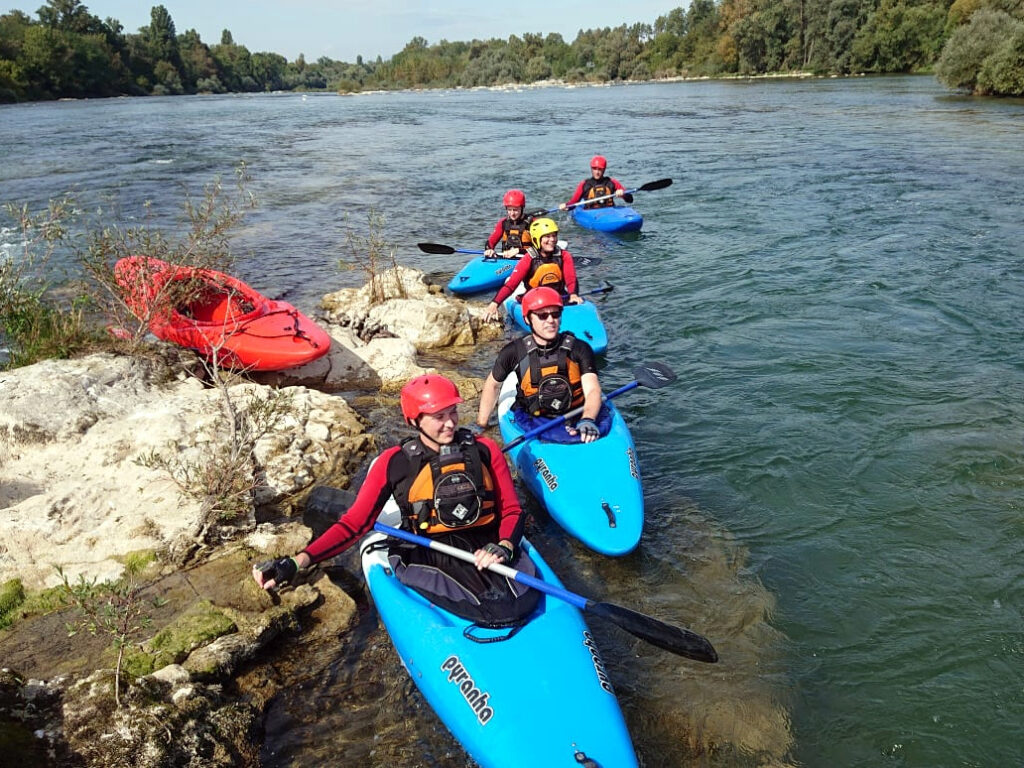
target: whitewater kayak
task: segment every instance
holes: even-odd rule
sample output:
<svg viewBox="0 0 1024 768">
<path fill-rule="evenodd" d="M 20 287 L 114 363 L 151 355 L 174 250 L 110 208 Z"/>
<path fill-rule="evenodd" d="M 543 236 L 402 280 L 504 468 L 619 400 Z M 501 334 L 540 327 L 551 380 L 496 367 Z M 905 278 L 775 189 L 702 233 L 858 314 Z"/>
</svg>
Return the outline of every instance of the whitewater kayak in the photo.
<svg viewBox="0 0 1024 768">
<path fill-rule="evenodd" d="M 589 548 L 606 555 L 621 556 L 633 551 L 639 545 L 644 519 L 644 500 L 635 447 L 630 433 L 621 415 L 610 400 L 605 404 L 611 413 L 611 427 L 607 434 L 590 443 L 558 443 L 535 437 L 509 449 L 508 455 L 520 478 L 531 492 L 544 506 L 554 521 Z M 502 384 L 497 407 L 499 428 L 504 441 L 507 445 L 527 432 L 513 418 L 512 408 L 516 394 L 517 376 L 513 372 Z"/>
<path fill-rule="evenodd" d="M 572 209 L 572 215 L 574 220 L 578 225 L 590 229 L 610 233 L 623 233 L 641 230 L 643 223 L 643 216 L 630 206 L 611 206 L 586 209 L 581 205 Z"/>
<path fill-rule="evenodd" d="M 554 597 L 544 596 L 528 623 L 505 640 L 508 630 L 485 630 L 436 606 L 398 581 L 388 563 L 384 536 L 375 532 L 364 539 L 360 548 L 363 572 L 381 619 L 404 666 L 428 703 L 473 760 L 483 768 L 518 768 L 525 765 L 552 768 L 577 768 L 589 760 L 605 768 L 635 768 L 637 761 L 619 705 L 595 643 L 578 609 Z M 537 567 L 537 578 L 560 587 L 558 578 L 537 552 L 524 539 L 522 547 Z M 394 526 L 399 522 L 398 509 L 390 500 L 379 521 Z"/>
<path fill-rule="evenodd" d="M 327 333 L 289 303 L 269 299 L 238 279 L 213 270 L 173 265 L 155 258 L 132 256 L 118 260 L 113 271 L 130 310 L 148 324 L 149 330 L 159 338 L 188 348 L 223 367 L 260 371 L 278 371 L 305 364 L 325 355 L 330 350 L 331 338 Z M 184 298 L 172 299 L 176 290 L 185 294 Z"/>
<path fill-rule="evenodd" d="M 587 299 L 581 304 L 568 304 L 563 307 L 560 329 L 571 332 L 578 338 L 588 343 L 596 355 L 606 352 L 608 344 L 608 336 L 595 304 Z M 531 330 L 523 316 L 521 305 L 517 299 L 522 295 L 518 292 L 503 302 L 505 313 L 515 327 L 527 333 Z"/>
<path fill-rule="evenodd" d="M 457 294 L 470 294 L 498 288 L 510 274 L 519 260 L 519 255 L 509 258 L 498 256 L 487 258 L 481 255 L 469 261 L 450 281 L 447 286 L 450 291 Z"/>
</svg>

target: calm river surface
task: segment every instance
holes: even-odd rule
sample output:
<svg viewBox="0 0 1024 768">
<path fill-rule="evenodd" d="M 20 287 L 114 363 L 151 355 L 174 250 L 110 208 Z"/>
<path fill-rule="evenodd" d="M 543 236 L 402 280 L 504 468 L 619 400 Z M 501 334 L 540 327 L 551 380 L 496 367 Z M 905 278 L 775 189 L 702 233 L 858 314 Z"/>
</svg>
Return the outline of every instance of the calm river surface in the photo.
<svg viewBox="0 0 1024 768">
<path fill-rule="evenodd" d="M 261 203 L 237 239 L 242 279 L 311 311 L 324 291 L 362 281 L 360 273 L 338 271 L 347 230 L 365 231 L 368 211 L 383 213 L 398 260 L 446 280 L 462 259 L 420 254 L 418 240 L 476 249 L 501 214 L 500 195 L 511 185 L 526 189 L 529 209 L 564 201 L 599 151 L 628 188 L 672 176 L 673 187 L 635 197 L 646 221 L 641 238 L 617 241 L 562 224 L 572 251 L 604 260 L 581 276 L 586 289 L 607 278 L 616 286 L 601 308 L 613 336 L 602 376 L 608 390 L 630 379 L 631 367 L 646 359 L 663 360 L 680 374 L 674 387 L 619 400 L 633 429 L 645 478 L 649 518 L 640 552 L 621 560 L 600 559 L 568 541 L 540 514 L 530 534 L 570 587 L 688 625 L 710 637 L 723 658 L 717 667 L 686 662 L 593 622 L 644 766 L 1024 766 L 1024 333 L 1024 102 L 958 98 L 924 77 L 849 80 L 700 82 L 604 88 L 381 94 L 356 97 L 284 95 L 154 98 L 0 106 L 0 200 L 38 204 L 71 190 L 83 211 L 105 222 L 140 217 L 151 199 L 153 222 L 171 221 L 180 210 L 183 186 L 195 190 L 244 159 Z M 370 611 L 333 659 L 294 659 L 320 671 L 295 695 L 271 706 L 266 765 L 466 765 L 466 759 L 418 698 Z M 488 347 L 465 365 L 482 376 L 495 349 Z M 712 751 L 693 759 L 692 744 Z"/>
</svg>

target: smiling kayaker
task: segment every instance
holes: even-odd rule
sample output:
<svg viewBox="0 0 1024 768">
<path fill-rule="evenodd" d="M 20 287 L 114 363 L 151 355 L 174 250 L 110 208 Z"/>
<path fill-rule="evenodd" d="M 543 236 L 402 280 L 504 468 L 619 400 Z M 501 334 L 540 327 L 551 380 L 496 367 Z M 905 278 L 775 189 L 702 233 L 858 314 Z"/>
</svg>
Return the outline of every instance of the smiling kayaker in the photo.
<svg viewBox="0 0 1024 768">
<path fill-rule="evenodd" d="M 532 332 L 509 343 L 500 351 L 483 387 L 477 418 L 477 428 L 485 428 L 498 399 L 502 382 L 513 372 L 519 374 L 515 405 L 512 410 L 517 424 L 527 431 L 554 417 L 560 416 L 581 405 L 584 409 L 578 420 L 567 421 L 564 429 L 551 429 L 542 439 L 563 442 L 591 442 L 607 431 L 611 418 L 603 403 L 593 350 L 586 342 L 560 330 L 560 320 L 563 309 L 561 297 L 558 292 L 548 287 L 536 287 L 524 294 L 522 305 L 523 314 Z"/>
<path fill-rule="evenodd" d="M 467 563 L 430 549 L 395 542 L 389 544 L 389 562 L 399 580 L 445 610 L 489 627 L 516 623 L 535 610 L 539 593 L 485 569 L 493 563 L 506 563 L 533 576 L 533 564 L 518 551 L 523 525 L 521 509 L 504 456 L 493 440 L 458 428 L 457 405 L 463 402 L 453 381 L 436 374 L 426 374 L 410 380 L 400 392 L 401 410 L 407 423 L 418 430 L 418 435 L 384 451 L 372 464 L 354 502 L 335 524 L 296 555 L 253 566 L 253 577 L 263 589 L 273 589 L 294 580 L 297 571 L 340 554 L 369 532 L 387 501 L 393 496 L 402 513 L 402 528 L 474 553 L 476 563 Z"/>
<path fill-rule="evenodd" d="M 633 195 L 627 194 L 624 187 L 617 179 L 605 176 L 607 161 L 604 156 L 597 155 L 592 158 L 590 163 L 591 173 L 590 177 L 580 182 L 573 195 L 567 202 L 560 204 L 559 210 L 565 211 L 571 206 L 581 201 L 588 201 L 597 198 L 607 198 L 593 203 L 585 203 L 583 207 L 587 209 L 598 207 L 614 206 L 614 197 L 622 198 L 627 204 L 633 202 Z"/>
<path fill-rule="evenodd" d="M 531 244 L 530 233 L 530 219 L 524 215 L 526 199 L 524 193 L 518 189 L 511 189 L 506 192 L 502 201 L 506 211 L 506 217 L 498 221 L 491 234 L 485 242 L 484 256 L 490 258 L 494 256 L 496 246 L 500 242 L 502 246 L 502 252 L 505 257 L 511 258 L 522 252 Z"/>
<path fill-rule="evenodd" d="M 578 282 L 573 258 L 570 252 L 558 247 L 558 224 L 550 218 L 539 218 L 531 223 L 529 232 L 532 243 L 486 308 L 485 320 L 497 320 L 499 305 L 516 291 L 521 282 L 530 288 L 545 286 L 568 298 L 568 303 L 578 304 L 584 301 L 578 294 Z"/>
</svg>

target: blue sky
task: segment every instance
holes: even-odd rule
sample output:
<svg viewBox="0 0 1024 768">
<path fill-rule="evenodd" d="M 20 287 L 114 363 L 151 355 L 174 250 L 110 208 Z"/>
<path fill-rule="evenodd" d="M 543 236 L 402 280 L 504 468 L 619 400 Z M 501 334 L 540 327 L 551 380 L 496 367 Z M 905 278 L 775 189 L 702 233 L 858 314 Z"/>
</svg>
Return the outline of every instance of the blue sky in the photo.
<svg viewBox="0 0 1024 768">
<path fill-rule="evenodd" d="M 353 62 L 358 54 L 373 60 L 378 54 L 388 59 L 417 34 L 430 42 L 498 38 L 525 32 L 558 32 L 570 43 L 579 30 L 640 22 L 649 23 L 676 7 L 689 5 L 689 0 L 518 0 L 491 5 L 485 0 L 245 0 L 165 0 L 161 3 L 141 0 L 83 0 L 91 13 L 102 18 L 113 17 L 121 22 L 126 32 L 135 32 L 150 21 L 150 9 L 159 3 L 168 9 L 179 34 L 193 27 L 207 44 L 218 43 L 223 29 L 230 29 L 236 43 L 245 45 L 250 51 L 274 51 L 293 61 L 302 52 L 309 61 L 323 56 Z M 20 3 L 0 5 L 0 14 L 18 8 L 33 17 L 45 0 L 25 0 Z"/>
</svg>

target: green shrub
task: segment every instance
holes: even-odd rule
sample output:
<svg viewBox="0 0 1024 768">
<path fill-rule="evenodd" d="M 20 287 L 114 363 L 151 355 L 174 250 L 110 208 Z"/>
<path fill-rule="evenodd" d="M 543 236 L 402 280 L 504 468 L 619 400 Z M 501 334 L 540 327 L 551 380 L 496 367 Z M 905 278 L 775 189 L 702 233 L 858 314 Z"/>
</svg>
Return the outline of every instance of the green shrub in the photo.
<svg viewBox="0 0 1024 768">
<path fill-rule="evenodd" d="M 1015 28 L 1023 26 L 1003 11 L 980 9 L 972 15 L 968 24 L 957 28 L 945 45 L 935 66 L 935 74 L 941 82 L 950 87 L 976 90 L 978 83 L 978 77 L 986 60 L 1002 46 Z"/>
<path fill-rule="evenodd" d="M 22 583 L 19 579 L 12 579 L 0 585 L 0 629 L 8 627 L 13 621 L 13 613 L 25 602 L 25 592 Z"/>
<path fill-rule="evenodd" d="M 979 93 L 1006 96 L 1024 96 L 1024 24 L 1017 23 L 1015 32 L 990 56 L 985 60 L 978 75 L 976 89 Z"/>
</svg>

